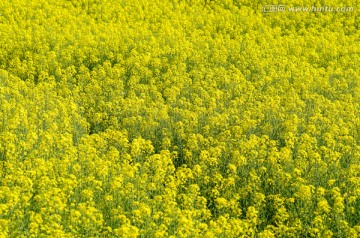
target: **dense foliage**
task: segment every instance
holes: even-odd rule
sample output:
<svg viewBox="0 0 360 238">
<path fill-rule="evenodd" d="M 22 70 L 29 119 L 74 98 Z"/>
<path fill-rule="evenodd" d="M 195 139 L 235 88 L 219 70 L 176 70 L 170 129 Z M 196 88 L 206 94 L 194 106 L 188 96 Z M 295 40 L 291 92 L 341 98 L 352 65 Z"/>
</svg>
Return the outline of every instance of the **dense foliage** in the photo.
<svg viewBox="0 0 360 238">
<path fill-rule="evenodd" d="M 0 8 L 0 237 L 311 237 L 357 237 L 360 232 L 360 74 L 359 15 L 357 11 L 344 13 L 302 12 L 262 13 L 262 7 L 267 1 L 208 0 L 2 0 Z M 358 1 L 331 1 L 332 6 L 352 5 Z M 299 0 L 288 4 L 321 5 L 323 1 L 314 2 Z"/>
</svg>

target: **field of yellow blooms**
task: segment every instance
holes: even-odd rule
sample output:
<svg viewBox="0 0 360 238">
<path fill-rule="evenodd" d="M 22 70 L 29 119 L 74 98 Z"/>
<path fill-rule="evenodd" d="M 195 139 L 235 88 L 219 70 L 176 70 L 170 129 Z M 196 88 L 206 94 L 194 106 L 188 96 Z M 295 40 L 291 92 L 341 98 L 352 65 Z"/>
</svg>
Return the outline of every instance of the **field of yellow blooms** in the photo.
<svg viewBox="0 0 360 238">
<path fill-rule="evenodd" d="M 356 8 L 360 5 L 358 0 L 330 1 L 288 0 L 288 6 L 352 6 L 353 12 L 264 12 L 264 5 L 279 1 L 221 0 L 0 0 L 0 237 L 131 237 L 205 237 L 264 237 L 360 237 L 360 15 Z"/>
</svg>

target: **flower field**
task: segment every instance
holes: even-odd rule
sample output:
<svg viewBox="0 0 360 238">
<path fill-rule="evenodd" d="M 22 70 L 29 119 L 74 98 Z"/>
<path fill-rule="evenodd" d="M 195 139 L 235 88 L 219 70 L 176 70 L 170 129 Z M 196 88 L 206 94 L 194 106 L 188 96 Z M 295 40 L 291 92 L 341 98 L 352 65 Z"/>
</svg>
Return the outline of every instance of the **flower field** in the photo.
<svg viewBox="0 0 360 238">
<path fill-rule="evenodd" d="M 1 0 L 0 5 L 0 238 L 4 237 L 185 237 L 360 237 L 360 27 L 359 0 L 327 1 L 289 0 L 287 6 L 352 6 L 355 10 L 351 12 L 262 12 L 263 6 L 278 2 L 241 0 Z"/>
</svg>

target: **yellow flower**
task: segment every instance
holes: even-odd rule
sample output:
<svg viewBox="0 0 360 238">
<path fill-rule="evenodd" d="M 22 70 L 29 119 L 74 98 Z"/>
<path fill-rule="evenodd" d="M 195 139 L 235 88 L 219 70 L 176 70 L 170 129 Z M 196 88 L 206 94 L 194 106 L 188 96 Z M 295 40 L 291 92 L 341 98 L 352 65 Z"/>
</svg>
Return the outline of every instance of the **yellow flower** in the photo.
<svg viewBox="0 0 360 238">
<path fill-rule="evenodd" d="M 219 208 L 223 208 L 228 206 L 228 201 L 224 198 L 218 198 L 216 199 L 216 203 L 218 207 Z"/>
<path fill-rule="evenodd" d="M 105 197 L 105 201 L 113 201 L 113 196 L 111 195 L 106 195 Z"/>
<path fill-rule="evenodd" d="M 296 194 L 294 195 L 302 200 L 308 200 L 310 199 L 312 194 L 311 193 L 311 187 L 309 186 L 303 185 L 302 184 L 299 188 L 298 192 L 294 193 Z"/>
<path fill-rule="evenodd" d="M 136 227 L 129 224 L 124 224 L 126 225 L 122 225 L 120 228 L 114 229 L 114 234 L 119 237 L 130 238 L 135 238 L 139 236 L 139 229 Z"/>
<path fill-rule="evenodd" d="M 330 179 L 332 180 L 328 180 L 328 185 L 331 186 L 337 181 L 334 179 Z"/>
</svg>

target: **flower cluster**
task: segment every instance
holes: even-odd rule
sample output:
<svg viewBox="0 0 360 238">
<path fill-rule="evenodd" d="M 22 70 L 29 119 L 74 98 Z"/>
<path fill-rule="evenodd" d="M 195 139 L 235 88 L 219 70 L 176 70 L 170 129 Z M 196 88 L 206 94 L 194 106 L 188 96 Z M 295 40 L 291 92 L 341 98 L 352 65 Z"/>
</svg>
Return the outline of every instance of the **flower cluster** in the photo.
<svg viewBox="0 0 360 238">
<path fill-rule="evenodd" d="M 358 237 L 360 233 L 360 122 L 359 26 L 356 12 L 322 13 L 299 12 L 263 13 L 262 6 L 268 1 L 192 0 L 185 1 L 63 0 L 2 0 L 0 4 L 0 237 Z M 311 1 L 302 0 L 301 5 L 312 5 Z"/>
</svg>

